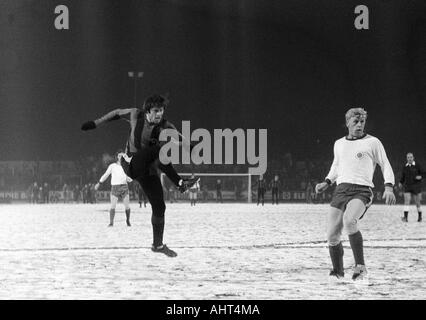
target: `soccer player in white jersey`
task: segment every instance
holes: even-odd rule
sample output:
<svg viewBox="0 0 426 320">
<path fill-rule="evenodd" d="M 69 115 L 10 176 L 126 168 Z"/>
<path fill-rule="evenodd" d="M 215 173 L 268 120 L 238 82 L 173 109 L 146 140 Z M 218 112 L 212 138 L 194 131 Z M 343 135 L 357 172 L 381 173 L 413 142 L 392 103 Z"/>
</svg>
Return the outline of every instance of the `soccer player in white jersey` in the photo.
<svg viewBox="0 0 426 320">
<path fill-rule="evenodd" d="M 191 206 L 195 206 L 197 201 L 197 195 L 200 190 L 200 185 L 198 180 L 196 183 L 189 188 L 189 197 L 191 205 Z M 191 179 L 195 179 L 195 177 L 193 173 L 191 176 Z"/>
<path fill-rule="evenodd" d="M 383 196 L 387 205 L 395 204 L 396 200 L 393 191 L 395 180 L 393 171 L 386 155 L 385 149 L 379 139 L 365 133 L 364 130 L 367 116 L 367 112 L 362 108 L 353 108 L 348 110 L 345 116 L 348 135 L 336 141 L 334 145 L 334 159 L 329 172 L 324 182 L 317 184 L 315 189 L 317 193 L 323 192 L 336 181 L 337 186 L 334 192 L 329 213 L 327 217 L 327 237 L 330 255 L 333 268 L 329 276 L 340 278 L 344 277 L 343 254 L 343 247 L 341 241 L 342 228 L 348 235 L 355 261 L 355 266 L 352 280 L 358 280 L 364 278 L 367 273 L 364 260 L 362 235 L 357 226 L 357 222 L 361 219 L 373 200 L 372 188 L 374 187 L 372 180 L 376 164 L 380 166 L 384 177 L 385 189 Z"/>
<path fill-rule="evenodd" d="M 102 176 L 99 181 L 95 186 L 95 190 L 98 190 L 100 184 L 104 182 L 111 174 L 111 188 L 110 199 L 111 203 L 110 210 L 110 222 L 109 227 L 112 227 L 114 223 L 115 211 L 118 200 L 122 199 L 123 203 L 125 207 L 126 221 L 127 226 L 131 226 L 130 221 L 129 191 L 128 184 L 132 179 L 127 176 L 124 171 L 120 163 L 123 152 L 119 150 L 116 154 L 116 162 L 110 164 L 105 172 Z"/>
</svg>

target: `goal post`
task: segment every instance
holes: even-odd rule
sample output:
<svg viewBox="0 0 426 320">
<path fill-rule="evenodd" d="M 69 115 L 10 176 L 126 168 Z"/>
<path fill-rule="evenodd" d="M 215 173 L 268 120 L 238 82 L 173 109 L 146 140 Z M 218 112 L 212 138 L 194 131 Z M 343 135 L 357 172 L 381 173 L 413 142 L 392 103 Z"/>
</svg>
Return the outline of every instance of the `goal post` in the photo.
<svg viewBox="0 0 426 320">
<path fill-rule="evenodd" d="M 200 183 L 201 191 L 200 189 L 201 199 L 205 197 L 207 192 L 208 200 L 216 200 L 217 187 L 218 180 L 220 180 L 223 200 L 228 201 L 241 201 L 251 203 L 252 201 L 252 175 L 248 173 L 200 173 L 196 172 L 192 173 L 178 173 L 181 177 L 186 178 L 192 175 L 200 178 Z M 165 174 L 161 172 L 161 182 L 164 188 L 168 191 L 172 186 L 172 184 Z"/>
</svg>

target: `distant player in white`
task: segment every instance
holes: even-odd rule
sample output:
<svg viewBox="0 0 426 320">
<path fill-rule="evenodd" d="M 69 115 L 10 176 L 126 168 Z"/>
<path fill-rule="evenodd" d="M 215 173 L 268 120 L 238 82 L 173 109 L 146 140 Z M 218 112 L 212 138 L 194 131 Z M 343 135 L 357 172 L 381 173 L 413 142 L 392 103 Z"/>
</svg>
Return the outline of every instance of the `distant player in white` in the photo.
<svg viewBox="0 0 426 320">
<path fill-rule="evenodd" d="M 99 186 L 111 175 L 111 188 L 110 199 L 111 203 L 110 212 L 110 222 L 109 227 L 112 227 L 114 223 L 116 205 L 119 199 L 122 199 L 125 207 L 126 219 L 127 226 L 131 226 L 130 222 L 129 189 L 127 183 L 133 181 L 125 173 L 120 163 L 123 152 L 116 152 L 116 162 L 109 165 L 107 169 L 98 182 L 95 186 L 95 190 L 98 190 Z"/>
<path fill-rule="evenodd" d="M 373 200 L 373 193 L 370 189 L 374 187 L 372 180 L 376 164 L 380 166 L 384 177 L 385 187 L 383 197 L 388 205 L 395 204 L 396 200 L 393 191 L 393 187 L 395 182 L 393 170 L 388 160 L 383 146 L 379 139 L 363 132 L 368 112 L 361 108 L 353 108 L 348 110 L 345 117 L 348 130 L 348 135 L 336 141 L 334 145 L 334 159 L 329 172 L 324 182 L 317 184 L 315 189 L 317 193 L 321 193 L 336 181 L 337 185 L 331 203 L 331 207 L 327 217 L 327 237 L 333 269 L 329 275 L 339 278 L 344 277 L 343 254 L 343 247 L 340 239 L 343 227 L 348 234 L 355 261 L 355 266 L 352 280 L 362 279 L 367 273 L 364 261 L 363 246 L 363 239 L 356 222 L 361 219 Z"/>
<path fill-rule="evenodd" d="M 200 189 L 200 185 L 198 181 L 196 183 L 192 185 L 189 189 L 189 196 L 191 204 L 191 206 L 195 206 L 196 204 L 197 199 L 197 195 Z M 195 176 L 193 175 L 192 174 L 191 179 L 195 179 Z"/>
</svg>

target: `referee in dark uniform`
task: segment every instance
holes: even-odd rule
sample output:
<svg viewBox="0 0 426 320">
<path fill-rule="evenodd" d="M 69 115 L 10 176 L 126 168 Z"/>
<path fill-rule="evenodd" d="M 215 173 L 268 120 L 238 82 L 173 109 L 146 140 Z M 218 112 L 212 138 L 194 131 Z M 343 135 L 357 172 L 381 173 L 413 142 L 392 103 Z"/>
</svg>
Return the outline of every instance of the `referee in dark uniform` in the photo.
<svg viewBox="0 0 426 320">
<path fill-rule="evenodd" d="M 399 186 L 404 189 L 404 217 L 402 217 L 402 222 L 408 222 L 408 215 L 411 198 L 413 198 L 417 208 L 418 214 L 418 222 L 422 221 L 421 201 L 422 191 L 421 193 L 422 175 L 422 170 L 418 163 L 415 162 L 413 153 L 407 153 L 407 162 L 404 167 L 402 171 L 402 175 L 400 181 Z"/>
</svg>

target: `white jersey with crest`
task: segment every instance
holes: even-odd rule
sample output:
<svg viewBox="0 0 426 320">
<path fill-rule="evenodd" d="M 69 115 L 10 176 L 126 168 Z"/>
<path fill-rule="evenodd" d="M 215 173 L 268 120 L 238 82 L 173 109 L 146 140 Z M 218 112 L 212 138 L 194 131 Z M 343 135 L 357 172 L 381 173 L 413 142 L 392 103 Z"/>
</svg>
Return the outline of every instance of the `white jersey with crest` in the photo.
<svg viewBox="0 0 426 320">
<path fill-rule="evenodd" d="M 132 179 L 126 175 L 121 165 L 120 165 L 116 163 L 111 163 L 108 167 L 106 171 L 100 179 L 101 184 L 103 182 L 111 175 L 111 185 L 118 185 L 127 184 L 127 183 L 132 181 Z"/>
<path fill-rule="evenodd" d="M 342 183 L 348 183 L 361 185 L 365 186 L 374 187 L 373 180 L 374 171 L 377 164 L 381 167 L 385 184 L 389 184 L 394 185 L 395 180 L 393 171 L 383 146 L 379 139 L 371 135 L 367 135 L 362 138 L 354 140 L 350 140 L 345 137 L 337 140 L 334 145 L 334 159 L 330 170 L 326 178 L 338 185 Z"/>
</svg>

